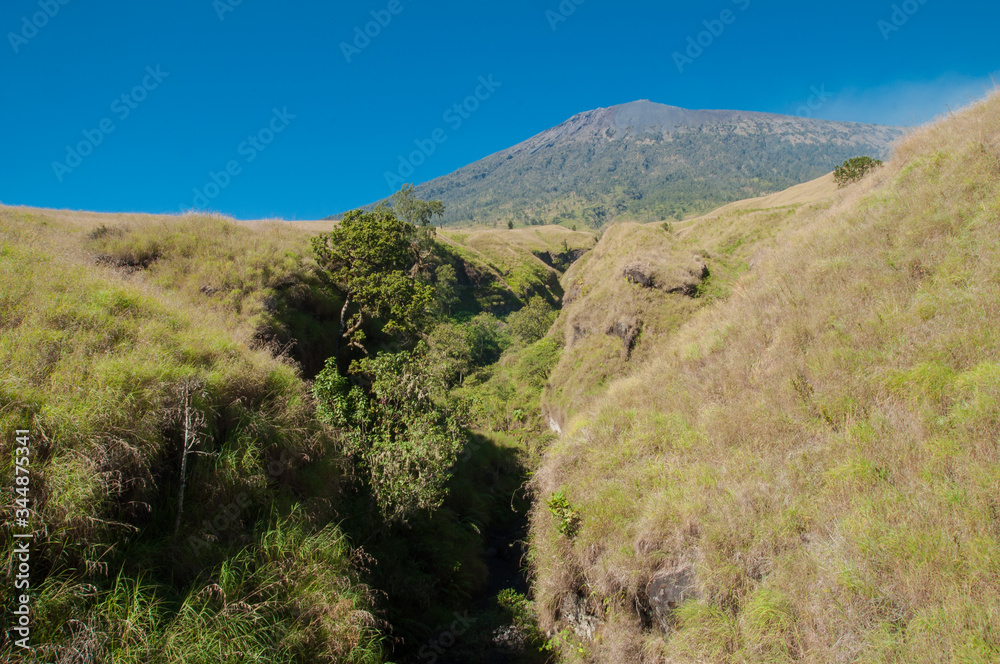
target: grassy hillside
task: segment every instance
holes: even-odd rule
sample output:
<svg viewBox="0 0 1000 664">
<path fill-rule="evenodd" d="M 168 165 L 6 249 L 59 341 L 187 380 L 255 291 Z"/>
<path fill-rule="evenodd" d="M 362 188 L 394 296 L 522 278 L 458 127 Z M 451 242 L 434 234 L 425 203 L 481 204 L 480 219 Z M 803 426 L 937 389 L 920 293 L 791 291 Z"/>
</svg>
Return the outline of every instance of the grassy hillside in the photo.
<svg viewBox="0 0 1000 664">
<path fill-rule="evenodd" d="M 455 301 L 438 334 L 424 330 L 433 349 L 425 358 L 424 377 L 452 361 L 467 334 L 490 348 L 467 348 L 459 387 L 466 448 L 455 468 L 434 469 L 451 476 L 441 506 L 404 524 L 381 521 L 372 504 L 342 430 L 318 420 L 311 381 L 334 351 L 342 302 L 311 255 L 309 237 L 332 227 L 330 223 L 239 222 L 225 217 L 116 215 L 0 207 L 0 428 L 31 430 L 35 541 L 32 550 L 33 643 L 44 645 L 26 660 L 6 636 L 0 644 L 3 661 L 71 661 L 76 652 L 95 662 L 378 662 L 417 652 L 461 611 L 471 610 L 475 622 L 450 656 L 471 663 L 524 603 L 508 585 L 520 579 L 512 542 L 523 537 L 525 464 L 540 448 L 539 396 L 559 347 L 543 337 L 562 293 L 558 277 L 594 237 L 560 228 L 441 235 L 436 245 L 437 259 L 456 268 Z M 14 486 L 14 437 L 4 434 L 0 482 Z M 8 517 L 0 541 L 6 567 L 13 570 L 14 542 Z M 373 324 L 372 350 L 384 350 Z M 12 518 L 15 503 L 4 500 L 4 513 Z"/>
<path fill-rule="evenodd" d="M 571 267 L 562 281 L 566 292 L 563 309 L 553 331 L 566 348 L 546 390 L 546 413 L 557 423 L 565 423 L 571 414 L 584 411 L 615 379 L 629 374 L 655 357 L 661 347 L 696 311 L 728 295 L 735 280 L 757 262 L 765 248 L 773 246 L 780 231 L 803 223 L 831 205 L 836 188 L 830 175 L 769 197 L 730 204 L 705 216 L 679 222 L 645 224 L 620 223 L 606 229 L 595 249 Z"/>
<path fill-rule="evenodd" d="M 578 258 L 593 247 L 595 240 L 594 233 L 573 231 L 557 226 L 503 230 L 446 230 L 439 232 L 443 242 L 469 264 L 479 267 L 481 272 L 492 273 L 501 287 L 516 294 L 523 299 L 535 293 L 555 303 L 563 297 L 560 277 Z"/>
<path fill-rule="evenodd" d="M 1000 662 L 1000 343 L 1000 240 L 1000 96 L 987 101 L 906 139 L 887 167 L 824 204 L 761 211 L 735 210 L 667 232 L 637 225 L 611 229 L 590 256 L 568 273 L 566 291 L 581 293 L 562 314 L 556 333 L 567 335 L 567 347 L 550 385 L 549 405 L 563 420 L 564 436 L 551 448 L 533 482 L 539 498 L 533 516 L 531 551 L 541 624 L 561 642 L 564 661 L 723 662 Z M 696 253 L 704 259 L 712 275 L 690 294 L 666 292 L 656 285 L 672 283 Z M 633 316 L 646 323 L 627 363 L 618 340 L 607 338 L 608 322 Z M 649 289 L 625 282 L 624 268 L 641 262 L 653 285 Z"/>
<path fill-rule="evenodd" d="M 143 252 L 123 250 L 118 233 L 37 213 L 2 208 L 0 218 L 0 426 L 4 431 L 0 475 L 4 487 L 13 487 L 14 429 L 32 431 L 32 592 L 35 653 L 27 658 L 6 638 L 1 646 L 4 661 L 80 661 L 148 662 L 295 661 L 378 662 L 381 648 L 369 591 L 360 581 L 342 532 L 331 524 L 339 493 L 340 462 L 331 435 L 314 421 L 309 391 L 290 362 L 257 343 L 253 318 L 262 312 L 269 270 L 247 260 L 260 249 L 245 245 L 210 268 L 233 268 L 218 307 L 192 304 L 198 274 L 158 273 L 151 279 L 135 274 L 132 267 L 182 246 L 196 254 L 218 233 L 237 235 L 243 231 L 212 219 L 178 221 L 176 238 L 137 242 Z M 180 504 L 181 445 L 187 429 L 193 440 L 179 529 L 174 531 Z M 13 569 L 12 518 L 5 518 L 1 537 L 5 568 Z M 292 259 L 277 278 L 307 277 Z M 141 234 L 157 220 L 135 219 L 134 233 Z M 13 502 L 4 500 L 5 517 L 12 517 Z M 98 246 L 111 258 L 94 261 Z"/>
</svg>

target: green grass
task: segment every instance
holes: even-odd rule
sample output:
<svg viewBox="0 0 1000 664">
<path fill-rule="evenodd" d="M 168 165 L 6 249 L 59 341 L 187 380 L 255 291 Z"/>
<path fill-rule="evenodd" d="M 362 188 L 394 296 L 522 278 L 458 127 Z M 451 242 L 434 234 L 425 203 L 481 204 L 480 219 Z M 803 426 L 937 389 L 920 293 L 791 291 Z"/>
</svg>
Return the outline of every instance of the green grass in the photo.
<svg viewBox="0 0 1000 664">
<path fill-rule="evenodd" d="M 378 628 L 370 613 L 373 601 L 349 561 L 351 553 L 340 530 L 321 525 L 333 516 L 340 472 L 331 435 L 315 423 L 309 390 L 294 364 L 255 342 L 254 302 L 269 279 L 247 265 L 243 307 L 207 304 L 179 263 L 207 252 L 220 222 L 187 220 L 175 230 L 183 236 L 204 234 L 204 242 L 189 242 L 164 233 L 156 263 L 179 261 L 158 274 L 154 263 L 142 268 L 145 278 L 94 262 L 91 236 L 67 221 L 0 209 L 0 279 L 2 334 L 0 341 L 0 429 L 32 431 L 32 493 L 37 501 L 33 557 L 34 643 L 47 645 L 36 652 L 36 661 L 55 661 L 73 651 L 89 652 L 92 662 L 381 661 Z M 205 418 L 188 470 L 184 512 L 178 536 L 171 536 L 178 503 L 181 429 L 181 396 L 190 389 L 194 410 Z M 11 438 L 3 438 L 0 474 L 4 487 L 13 485 Z M 7 569 L 14 549 L 10 530 L 0 538 Z M 24 659 L 7 641 L 2 657 Z M 150 244 L 137 236 L 134 247 Z"/>
<path fill-rule="evenodd" d="M 1000 376 L 995 359 L 1000 352 L 1000 243 L 997 239 L 1000 98 L 994 98 L 909 138 L 886 168 L 824 204 L 704 218 L 662 236 L 633 225 L 610 229 L 589 259 L 566 276 L 580 291 L 555 328 L 571 340 L 574 325 L 600 337 L 605 316 L 635 316 L 657 322 L 660 333 L 643 335 L 630 360 L 607 370 L 612 358 L 587 341 L 568 342 L 544 404 L 562 415 L 567 434 L 552 446 L 534 480 L 536 494 L 545 498 L 562 487 L 583 524 L 574 540 L 566 540 L 544 505 L 534 508 L 531 555 L 542 629 L 573 632 L 558 610 L 564 598 L 583 589 L 601 607 L 594 641 L 570 638 L 560 650 L 565 661 L 638 661 L 675 662 L 999 662 L 1000 496 Z M 654 271 L 702 250 L 712 271 L 711 297 L 678 302 L 679 295 L 651 294 L 660 300 L 647 302 L 617 274 L 628 261 L 645 261 Z M 640 614 L 650 576 L 680 563 L 694 565 L 698 597 L 677 610 L 675 630 L 663 634 Z"/>
</svg>

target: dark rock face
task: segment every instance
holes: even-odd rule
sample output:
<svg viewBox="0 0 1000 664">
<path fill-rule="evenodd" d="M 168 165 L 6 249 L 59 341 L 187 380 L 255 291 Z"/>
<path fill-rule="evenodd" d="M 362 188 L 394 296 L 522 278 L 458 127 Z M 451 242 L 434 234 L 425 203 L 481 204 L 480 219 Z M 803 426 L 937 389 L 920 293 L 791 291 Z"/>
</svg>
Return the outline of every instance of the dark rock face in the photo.
<svg viewBox="0 0 1000 664">
<path fill-rule="evenodd" d="M 653 278 L 647 267 L 639 263 L 632 263 L 625 267 L 623 274 L 626 280 L 646 288 L 652 288 L 654 284 Z"/>
<path fill-rule="evenodd" d="M 553 268 L 561 272 L 565 272 L 574 263 L 587 253 L 591 249 L 575 249 L 557 253 L 549 251 L 545 252 L 533 252 L 536 257 L 548 266 Z"/>
<path fill-rule="evenodd" d="M 699 257 L 695 257 L 691 266 L 689 266 L 687 271 L 688 277 L 666 289 L 669 293 L 680 293 L 692 298 L 697 295 L 699 287 L 710 274 L 710 271 L 706 263 Z"/>
<path fill-rule="evenodd" d="M 561 599 L 559 608 L 556 615 L 557 620 L 566 624 L 573 629 L 576 636 L 587 641 L 593 640 L 600 622 L 586 597 L 581 592 L 564 595 Z"/>
<path fill-rule="evenodd" d="M 628 361 L 642 331 L 643 325 L 643 321 L 633 318 L 619 319 L 606 330 L 606 334 L 618 337 L 623 341 L 623 359 Z"/>
<path fill-rule="evenodd" d="M 689 566 L 681 566 L 671 570 L 661 571 L 654 575 L 647 588 L 648 602 L 657 623 L 664 632 L 669 632 L 673 627 L 675 610 L 686 600 L 698 597 L 694 570 Z"/>
<path fill-rule="evenodd" d="M 639 263 L 631 263 L 624 268 L 623 275 L 627 282 L 636 284 L 644 288 L 656 288 L 668 293 L 681 294 L 691 297 L 697 296 L 699 288 L 704 281 L 710 276 L 710 271 L 708 266 L 700 256 L 694 256 L 689 264 L 678 274 L 669 275 L 665 277 L 653 267 Z"/>
</svg>

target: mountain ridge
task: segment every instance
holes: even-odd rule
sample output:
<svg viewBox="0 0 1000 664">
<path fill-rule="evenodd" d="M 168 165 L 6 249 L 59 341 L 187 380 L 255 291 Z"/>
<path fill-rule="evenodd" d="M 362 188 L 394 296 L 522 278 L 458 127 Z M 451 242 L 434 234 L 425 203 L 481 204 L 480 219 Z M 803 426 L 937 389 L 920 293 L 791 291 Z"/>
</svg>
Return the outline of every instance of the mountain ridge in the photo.
<svg viewBox="0 0 1000 664">
<path fill-rule="evenodd" d="M 598 228 L 615 219 L 647 221 L 693 216 L 730 202 L 774 193 L 821 176 L 846 159 L 863 154 L 884 159 L 895 141 L 906 133 L 902 128 L 816 119 L 751 111 L 689 109 L 643 100 L 580 112 L 559 124 L 510 147 L 417 186 L 418 197 L 443 201 L 448 209 L 441 221 L 445 225 L 539 225 L 550 223 Z"/>
</svg>

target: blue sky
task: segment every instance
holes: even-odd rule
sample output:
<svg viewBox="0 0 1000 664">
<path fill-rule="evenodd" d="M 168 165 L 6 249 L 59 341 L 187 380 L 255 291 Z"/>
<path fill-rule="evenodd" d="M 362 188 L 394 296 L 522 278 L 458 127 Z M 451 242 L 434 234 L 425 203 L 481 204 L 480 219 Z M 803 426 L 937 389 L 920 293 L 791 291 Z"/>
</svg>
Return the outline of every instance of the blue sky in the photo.
<svg viewBox="0 0 1000 664">
<path fill-rule="evenodd" d="M 859 122 L 918 124 L 984 95 L 1000 65 L 1000 5 L 960 0 L 854 1 L 812 3 L 757 0 L 720 0 L 680 3 L 619 0 L 511 0 L 485 3 L 420 0 L 344 0 L 337 2 L 250 0 L 179 0 L 168 3 L 67 0 L 8 0 L 0 11 L 0 121 L 0 201 L 6 204 L 107 211 L 175 212 L 197 206 L 246 218 L 310 219 L 356 207 L 391 194 L 386 175 L 422 145 L 425 153 L 406 180 L 423 182 L 517 143 L 584 110 L 642 99 L 691 108 L 725 108 L 795 114 Z"/>
</svg>

